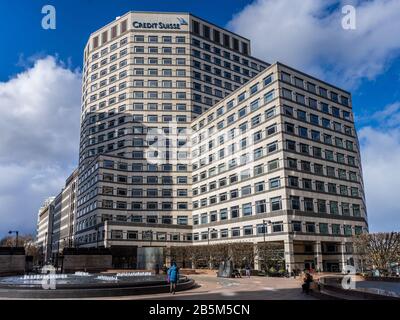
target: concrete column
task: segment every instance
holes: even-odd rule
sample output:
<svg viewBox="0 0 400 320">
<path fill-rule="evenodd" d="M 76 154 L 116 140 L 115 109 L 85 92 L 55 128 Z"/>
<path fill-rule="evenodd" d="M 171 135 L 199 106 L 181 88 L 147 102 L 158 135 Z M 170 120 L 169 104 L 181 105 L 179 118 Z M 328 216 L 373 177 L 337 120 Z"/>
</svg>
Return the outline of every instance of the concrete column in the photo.
<svg viewBox="0 0 400 320">
<path fill-rule="evenodd" d="M 171 264 L 171 249 L 168 247 L 167 247 L 163 250 L 165 250 L 165 263 L 168 268 Z"/>
<path fill-rule="evenodd" d="M 346 244 L 345 242 L 341 242 L 340 247 L 341 245 L 341 259 L 342 271 L 343 273 L 346 268 L 347 263 L 346 256 Z"/>
<path fill-rule="evenodd" d="M 104 237 L 103 241 L 104 245 L 104 248 L 107 248 L 108 246 L 108 239 L 109 235 L 111 238 L 111 234 L 109 234 L 110 231 L 109 230 L 108 221 L 106 220 L 104 224 Z"/>
<path fill-rule="evenodd" d="M 322 254 L 321 241 L 316 241 L 315 244 L 315 250 L 316 266 L 315 266 L 317 271 L 322 272 L 323 272 L 323 267 Z"/>
<path fill-rule="evenodd" d="M 254 244 L 254 269 L 260 271 L 259 254 L 258 256 L 257 244 Z"/>
<path fill-rule="evenodd" d="M 289 238 L 284 240 L 284 252 L 285 264 L 286 268 L 289 273 L 293 271 L 295 268 L 294 249 L 293 242 L 294 241 Z"/>
</svg>

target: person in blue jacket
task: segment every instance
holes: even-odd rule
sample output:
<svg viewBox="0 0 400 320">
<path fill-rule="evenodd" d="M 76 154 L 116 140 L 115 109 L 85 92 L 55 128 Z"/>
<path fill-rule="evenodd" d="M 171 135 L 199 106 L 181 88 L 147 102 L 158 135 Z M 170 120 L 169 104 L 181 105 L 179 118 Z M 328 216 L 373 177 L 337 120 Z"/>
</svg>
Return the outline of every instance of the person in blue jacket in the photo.
<svg viewBox="0 0 400 320">
<path fill-rule="evenodd" d="M 176 285 L 179 279 L 179 270 L 175 262 L 173 262 L 172 261 L 171 266 L 168 270 L 168 280 L 170 284 L 170 293 L 175 294 L 176 289 Z"/>
</svg>

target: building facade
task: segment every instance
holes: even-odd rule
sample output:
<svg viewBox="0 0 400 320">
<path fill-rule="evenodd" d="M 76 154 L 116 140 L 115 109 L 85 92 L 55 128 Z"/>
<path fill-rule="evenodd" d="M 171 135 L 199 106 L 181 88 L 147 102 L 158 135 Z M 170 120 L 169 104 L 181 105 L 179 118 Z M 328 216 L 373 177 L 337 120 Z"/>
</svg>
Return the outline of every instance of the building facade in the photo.
<svg viewBox="0 0 400 320">
<path fill-rule="evenodd" d="M 192 242 L 191 166 L 190 149 L 188 138 L 192 120 L 245 83 L 268 65 L 250 56 L 250 41 L 187 13 L 148 13 L 130 12 L 91 35 L 85 49 L 84 60 L 78 203 L 76 239 L 81 246 L 111 246 L 186 245 Z"/>
<path fill-rule="evenodd" d="M 353 262 L 351 236 L 368 230 L 359 146 L 354 125 L 350 93 L 280 63 L 269 64 L 251 56 L 251 45 L 249 40 L 187 13 L 129 12 L 92 34 L 85 47 L 82 91 L 80 157 L 76 177 L 77 191 L 73 217 L 63 218 L 62 197 L 55 201 L 54 223 L 60 234 L 54 237 L 53 248 L 58 248 L 66 233 L 61 235 L 61 229 L 70 235 L 73 229 L 74 245 L 81 247 L 105 247 L 114 249 L 120 260 L 126 262 L 138 247 L 161 247 L 199 245 L 227 242 L 271 242 L 281 244 L 287 270 L 310 268 L 334 272 Z M 256 267 L 262 262 L 258 256 L 255 262 Z"/>
<path fill-rule="evenodd" d="M 288 270 L 309 268 L 328 271 L 337 271 L 355 263 L 352 253 L 351 237 L 368 230 L 360 154 L 351 106 L 351 98 L 349 93 L 277 62 L 195 120 L 192 127 L 193 233 L 193 244 L 245 241 L 257 243 L 266 241 L 280 243 L 284 251 L 284 259 Z"/>
<path fill-rule="evenodd" d="M 54 212 L 52 204 L 55 198 L 54 197 L 50 197 L 45 200 L 38 212 L 38 216 L 36 236 L 36 243 L 41 250 L 44 261 L 47 261 L 51 255 L 52 244 L 51 239 L 52 230 L 53 222 L 53 216 Z"/>
<path fill-rule="evenodd" d="M 65 186 L 62 190 L 56 197 L 52 197 L 46 200 L 44 204 L 39 211 L 38 217 L 37 238 L 36 242 L 39 247 L 42 248 L 44 262 L 48 262 L 50 261 L 57 262 L 59 253 L 65 248 L 75 246 L 74 241 L 74 232 L 76 208 L 76 197 L 77 187 L 78 171 L 77 169 L 67 178 Z"/>
<path fill-rule="evenodd" d="M 76 197 L 77 187 L 78 171 L 77 169 L 67 178 L 64 189 L 57 195 L 52 203 L 54 207 L 52 235 L 52 252 L 55 254 L 62 251 L 66 247 L 70 247 L 74 246 L 74 231 L 76 208 Z"/>
</svg>

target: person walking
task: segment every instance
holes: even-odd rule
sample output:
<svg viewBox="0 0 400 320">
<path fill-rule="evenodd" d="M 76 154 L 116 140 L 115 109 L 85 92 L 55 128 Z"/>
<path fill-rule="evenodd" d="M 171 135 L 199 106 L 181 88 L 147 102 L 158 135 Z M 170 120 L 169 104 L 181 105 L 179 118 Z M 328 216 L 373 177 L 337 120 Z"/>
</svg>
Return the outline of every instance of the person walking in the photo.
<svg viewBox="0 0 400 320">
<path fill-rule="evenodd" d="M 302 286 L 303 292 L 306 292 L 304 293 L 309 294 L 311 283 L 313 282 L 313 278 L 311 274 L 308 272 L 307 271 L 303 280 L 304 282 Z"/>
<path fill-rule="evenodd" d="M 246 277 L 250 278 L 251 274 L 251 270 L 249 265 L 246 265 L 245 271 L 246 275 Z"/>
<path fill-rule="evenodd" d="M 172 261 L 171 266 L 168 270 L 168 281 L 170 284 L 170 293 L 175 294 L 176 290 L 176 285 L 179 280 L 179 270 L 175 262 L 173 262 Z"/>
</svg>

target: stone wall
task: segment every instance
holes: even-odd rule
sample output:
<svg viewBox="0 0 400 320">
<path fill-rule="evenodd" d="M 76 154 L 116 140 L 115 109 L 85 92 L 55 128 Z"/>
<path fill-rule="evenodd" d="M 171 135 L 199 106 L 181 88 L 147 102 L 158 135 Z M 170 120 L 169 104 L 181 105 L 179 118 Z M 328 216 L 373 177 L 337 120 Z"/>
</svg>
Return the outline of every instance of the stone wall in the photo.
<svg viewBox="0 0 400 320">
<path fill-rule="evenodd" d="M 63 272 L 87 271 L 103 271 L 112 268 L 112 255 L 65 255 L 63 263 Z"/>
<path fill-rule="evenodd" d="M 112 268 L 112 256 L 110 250 L 80 249 L 65 249 L 62 256 L 62 267 L 64 272 L 86 271 L 90 272 L 97 271 L 104 271 Z"/>
<path fill-rule="evenodd" d="M 24 248 L 0 248 L 0 276 L 13 275 L 20 274 L 24 274 L 25 270 L 25 252 Z"/>
</svg>

